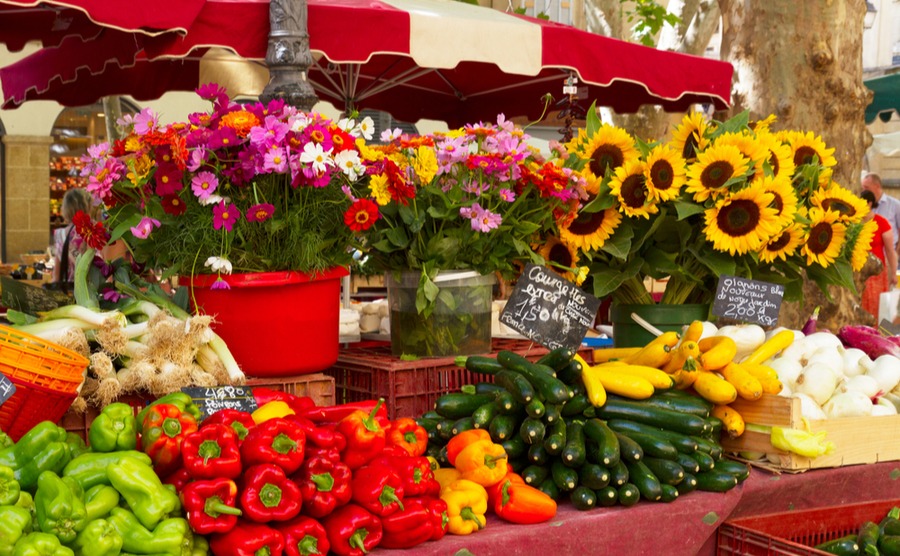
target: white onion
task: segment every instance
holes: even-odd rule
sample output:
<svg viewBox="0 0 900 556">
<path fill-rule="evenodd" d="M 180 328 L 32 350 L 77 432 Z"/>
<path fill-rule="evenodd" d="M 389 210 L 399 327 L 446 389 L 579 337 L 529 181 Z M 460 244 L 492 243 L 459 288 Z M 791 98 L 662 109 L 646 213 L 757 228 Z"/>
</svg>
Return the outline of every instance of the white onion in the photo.
<svg viewBox="0 0 900 556">
<path fill-rule="evenodd" d="M 844 348 L 841 346 L 836 347 L 832 346 L 825 346 L 817 349 L 808 357 L 807 366 L 817 363 L 828 366 L 839 378 L 844 376 L 843 369 L 843 362 Z"/>
<path fill-rule="evenodd" d="M 824 405 L 833 394 L 838 384 L 838 378 L 829 366 L 819 363 L 806 365 L 797 380 L 794 391 L 800 393 L 807 394 L 820 405 Z"/>
<path fill-rule="evenodd" d="M 877 403 L 873 406 L 872 411 L 872 416 L 893 415 L 897 415 L 897 408 L 891 401 L 887 400 L 882 397 L 878 399 Z"/>
<path fill-rule="evenodd" d="M 726 325 L 718 329 L 716 336 L 728 336 L 735 342 L 737 349 L 735 360 L 740 361 L 760 346 L 766 341 L 766 335 L 764 329 L 760 326 L 755 324 Z"/>
<path fill-rule="evenodd" d="M 823 409 L 829 418 L 838 418 L 867 416 L 872 414 L 873 405 L 870 398 L 860 392 L 851 391 L 840 393 L 834 396 L 824 404 Z"/>
<path fill-rule="evenodd" d="M 868 368 L 872 365 L 872 361 L 865 352 L 857 348 L 846 348 L 843 352 L 843 357 L 842 368 L 844 376 L 851 377 L 866 373 Z"/>
<path fill-rule="evenodd" d="M 881 392 L 891 392 L 900 382 L 900 359 L 892 355 L 885 355 L 879 357 L 875 360 L 873 365 L 868 371 L 867 375 L 873 378 L 877 381 Z"/>
<path fill-rule="evenodd" d="M 880 388 L 878 382 L 872 377 L 868 375 L 858 375 L 848 378 L 843 382 L 842 382 L 839 388 L 842 392 L 855 391 L 863 394 L 870 398 L 873 398 L 878 395 Z"/>
<path fill-rule="evenodd" d="M 803 369 L 803 365 L 797 360 L 783 356 L 769 361 L 768 366 L 776 371 L 779 379 L 784 386 L 794 391 L 796 381 Z"/>
<path fill-rule="evenodd" d="M 794 397 L 800 400 L 801 404 L 801 415 L 809 420 L 823 420 L 827 418 L 820 405 L 808 395 L 795 393 Z"/>
<path fill-rule="evenodd" d="M 828 346 L 837 348 L 836 347 L 843 345 L 840 339 L 835 335 L 829 332 L 818 332 L 805 336 L 805 341 L 815 346 L 815 349 Z"/>
<path fill-rule="evenodd" d="M 701 334 L 700 339 L 701 339 L 717 335 L 718 327 L 713 323 L 709 321 L 703 321 L 703 330 Z"/>
<path fill-rule="evenodd" d="M 815 350 L 817 346 L 812 343 L 806 341 L 805 337 L 797 339 L 783 351 L 781 357 L 778 359 L 787 359 L 799 363 L 801 367 L 805 366 L 808 358 Z"/>
</svg>

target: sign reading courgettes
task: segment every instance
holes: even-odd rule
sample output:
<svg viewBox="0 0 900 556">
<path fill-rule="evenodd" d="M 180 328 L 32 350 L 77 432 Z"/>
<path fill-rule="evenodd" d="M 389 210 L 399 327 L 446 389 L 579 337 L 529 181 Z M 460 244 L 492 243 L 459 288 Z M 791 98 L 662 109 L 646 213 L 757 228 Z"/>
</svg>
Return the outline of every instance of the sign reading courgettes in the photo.
<svg viewBox="0 0 900 556">
<path fill-rule="evenodd" d="M 564 347 L 575 349 L 580 347 L 588 328 L 592 327 L 600 304 L 600 300 L 582 290 L 576 285 L 544 267 L 532 264 L 528 264 L 518 280 L 516 285 L 499 318 L 500 322 L 549 349 Z"/>
<path fill-rule="evenodd" d="M 8 377 L 1 373 L 0 374 L 0 406 L 13 396 L 16 390 L 16 386 Z"/>
<path fill-rule="evenodd" d="M 250 387 L 236 386 L 223 386 L 219 387 L 183 387 L 181 391 L 187 393 L 199 408 L 204 419 L 216 412 L 225 409 L 234 409 L 251 413 L 256 410 L 258 406 Z"/>
<path fill-rule="evenodd" d="M 778 284 L 726 275 L 722 275 L 719 279 L 713 304 L 712 313 L 717 316 L 755 323 L 765 326 L 776 326 L 784 293 L 784 286 Z"/>
</svg>

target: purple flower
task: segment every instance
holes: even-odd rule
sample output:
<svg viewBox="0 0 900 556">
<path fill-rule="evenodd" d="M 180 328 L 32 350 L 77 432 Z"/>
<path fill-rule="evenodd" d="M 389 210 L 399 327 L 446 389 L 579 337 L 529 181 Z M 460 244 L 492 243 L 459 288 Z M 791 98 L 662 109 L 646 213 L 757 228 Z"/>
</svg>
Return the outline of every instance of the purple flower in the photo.
<svg viewBox="0 0 900 556">
<path fill-rule="evenodd" d="M 211 290 L 230 290 L 231 288 L 229 284 L 219 276 L 216 280 L 210 287 Z"/>
<path fill-rule="evenodd" d="M 241 141 L 238 136 L 236 130 L 230 127 L 223 127 L 212 131 L 208 140 L 208 144 L 211 149 L 216 149 L 232 147 L 239 145 Z"/>
<path fill-rule="evenodd" d="M 216 231 L 223 228 L 230 232 L 233 228 L 236 222 L 240 219 L 241 213 L 233 204 L 227 204 L 224 200 L 213 206 L 213 217 L 214 215 L 213 226 Z"/>
<path fill-rule="evenodd" d="M 262 146 L 269 146 L 283 141 L 289 129 L 288 125 L 280 121 L 275 117 L 270 115 L 265 118 L 263 126 L 256 126 L 251 128 L 249 136 L 251 143 Z"/>
<path fill-rule="evenodd" d="M 274 205 L 267 203 L 262 203 L 251 206 L 246 213 L 246 219 L 250 222 L 262 222 L 271 218 L 274 213 L 275 208 Z"/>
<path fill-rule="evenodd" d="M 205 148 L 198 148 L 190 151 L 190 156 L 186 163 L 186 169 L 191 172 L 195 172 L 206 163 L 206 154 L 207 152 Z"/>
<path fill-rule="evenodd" d="M 274 145 L 266 151 L 263 164 L 263 170 L 270 172 L 283 173 L 287 169 L 288 159 L 283 149 Z"/>
<path fill-rule="evenodd" d="M 112 303 L 116 303 L 124 297 L 121 293 L 116 290 L 111 286 L 105 286 L 102 291 L 101 298 Z"/>
<path fill-rule="evenodd" d="M 493 213 L 491 211 L 484 209 L 477 203 L 473 203 L 470 214 L 472 229 L 481 232 L 487 232 L 498 227 L 502 221 L 501 215 Z"/>
<path fill-rule="evenodd" d="M 148 217 L 143 217 L 137 226 L 130 228 L 132 234 L 139 239 L 145 239 L 149 236 L 153 229 L 160 227 L 161 225 L 158 220 Z"/>
<path fill-rule="evenodd" d="M 195 89 L 196 94 L 205 100 L 213 100 L 224 94 L 227 95 L 225 89 L 216 83 L 206 83 Z"/>
<path fill-rule="evenodd" d="M 503 188 L 499 190 L 499 195 L 501 199 L 507 202 L 512 202 L 516 200 L 516 196 L 513 190 Z"/>
<path fill-rule="evenodd" d="M 135 134 L 143 135 L 146 134 L 159 126 L 158 116 L 149 107 L 143 109 L 133 117 L 134 129 Z"/>
<path fill-rule="evenodd" d="M 192 178 L 191 183 L 192 190 L 196 197 L 200 199 L 204 199 L 210 196 L 217 188 L 219 183 L 218 179 L 212 172 L 204 171 L 199 172 Z"/>
</svg>

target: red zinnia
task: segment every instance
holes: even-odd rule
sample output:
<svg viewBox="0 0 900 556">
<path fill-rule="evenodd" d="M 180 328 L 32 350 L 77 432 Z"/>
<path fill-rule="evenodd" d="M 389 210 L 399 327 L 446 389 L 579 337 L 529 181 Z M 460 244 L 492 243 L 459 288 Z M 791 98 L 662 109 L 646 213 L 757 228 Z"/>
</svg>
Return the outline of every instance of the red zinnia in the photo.
<svg viewBox="0 0 900 556">
<path fill-rule="evenodd" d="M 73 223 L 76 231 L 91 248 L 99 250 L 106 246 L 109 238 L 109 234 L 101 222 L 93 223 L 89 215 L 81 211 L 77 211 L 73 218 Z"/>
<path fill-rule="evenodd" d="M 357 232 L 366 230 L 370 228 L 380 216 L 377 204 L 368 199 L 357 199 L 344 214 L 344 220 L 346 225 L 352 230 Z"/>
<path fill-rule="evenodd" d="M 163 196 L 161 200 L 162 207 L 165 212 L 174 216 L 178 216 L 184 214 L 186 211 L 187 207 L 183 200 L 176 194 Z"/>
</svg>

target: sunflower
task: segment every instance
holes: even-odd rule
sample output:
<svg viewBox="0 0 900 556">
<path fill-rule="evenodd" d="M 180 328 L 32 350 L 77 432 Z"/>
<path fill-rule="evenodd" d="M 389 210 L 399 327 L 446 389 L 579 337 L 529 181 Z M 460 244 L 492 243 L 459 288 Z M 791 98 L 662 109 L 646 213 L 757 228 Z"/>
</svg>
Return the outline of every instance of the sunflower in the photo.
<svg viewBox="0 0 900 556">
<path fill-rule="evenodd" d="M 624 166 L 616 169 L 614 177 L 610 181 L 610 194 L 618 198 L 620 210 L 630 217 L 643 217 L 649 219 L 650 214 L 656 214 L 659 209 L 645 177 L 645 165 L 640 159 L 628 161 Z"/>
<path fill-rule="evenodd" d="M 549 263 L 554 263 L 547 266 L 567 279 L 574 282 L 577 278 L 575 272 L 578 266 L 579 258 L 578 249 L 571 245 L 565 243 L 555 236 L 549 236 L 537 252 Z"/>
<path fill-rule="evenodd" d="M 708 132 L 712 130 L 712 126 L 707 121 L 705 117 L 702 113 L 692 112 L 683 118 L 681 124 L 677 126 L 673 132 L 673 137 L 670 144 L 676 151 L 680 152 L 683 158 L 688 161 L 697 159 L 697 154 L 707 148 L 709 140 L 706 136 Z"/>
<path fill-rule="evenodd" d="M 840 254 L 846 235 L 846 226 L 840 222 L 840 214 L 834 211 L 824 210 L 814 207 L 809 210 L 810 226 L 801 253 L 807 256 L 807 265 L 811 265 L 815 262 L 825 268 L 834 262 Z"/>
<path fill-rule="evenodd" d="M 812 131 L 806 132 L 791 131 L 786 134 L 787 141 L 790 145 L 792 149 L 792 157 L 796 166 L 813 163 L 814 159 L 818 159 L 818 164 L 826 168 L 832 168 L 838 163 L 833 155 L 835 148 L 828 149 L 821 137 L 815 135 Z"/>
<path fill-rule="evenodd" d="M 789 181 L 793 176 L 796 167 L 792 157 L 793 152 L 790 146 L 778 139 L 776 135 L 771 133 L 766 132 L 757 134 L 757 141 L 769 152 L 766 161 L 773 176 L 777 178 L 787 178 Z M 762 175 L 765 165 L 761 168 L 757 168 L 757 176 Z"/>
<path fill-rule="evenodd" d="M 629 161 L 639 158 L 639 153 L 634 144 L 634 139 L 623 129 L 608 125 L 603 125 L 590 138 L 585 134 L 577 139 L 579 143 L 575 148 L 576 154 L 587 163 L 582 173 L 587 177 L 592 176 L 602 180 L 606 175 L 607 170 L 611 173 Z"/>
<path fill-rule="evenodd" d="M 674 149 L 666 145 L 658 145 L 652 149 L 647 157 L 644 174 L 651 195 L 655 200 L 663 202 L 671 200 L 677 197 L 685 181 L 685 161 Z"/>
<path fill-rule="evenodd" d="M 759 252 L 759 259 L 765 262 L 771 263 L 778 259 L 786 261 L 788 257 L 793 256 L 802 242 L 804 237 L 803 229 L 801 225 L 794 223 L 785 228 L 779 233 L 774 234 L 761 248 Z"/>
<path fill-rule="evenodd" d="M 760 133 L 769 132 L 771 125 L 778 119 L 774 114 L 770 114 L 770 115 L 763 119 L 755 121 L 750 123 L 750 126 L 753 131 L 758 134 Z"/>
<path fill-rule="evenodd" d="M 858 272 L 862 269 L 866 262 L 871 251 L 871 244 L 879 226 L 873 219 L 862 225 L 857 235 L 850 254 L 850 261 L 853 271 Z"/>
<path fill-rule="evenodd" d="M 725 193 L 724 186 L 732 178 L 742 176 L 747 172 L 750 163 L 741 153 L 737 147 L 730 145 L 713 145 L 699 154 L 697 161 L 689 166 L 687 170 L 687 191 L 693 194 L 694 200 L 701 203 L 713 196 L 717 197 Z"/>
<path fill-rule="evenodd" d="M 706 227 L 704 231 L 708 240 L 712 242 L 714 249 L 728 252 L 732 255 L 758 251 L 761 246 L 779 230 L 779 220 L 776 209 L 772 208 L 773 194 L 765 191 L 761 183 L 756 183 L 717 202 L 716 206 L 705 212 Z"/>
<path fill-rule="evenodd" d="M 841 221 L 847 223 L 860 223 L 869 211 L 867 202 L 852 192 L 842 187 L 833 181 L 828 189 L 819 189 L 813 193 L 810 204 L 821 209 L 834 211 L 839 213 Z"/>
<path fill-rule="evenodd" d="M 769 153 L 767 148 L 753 136 L 746 133 L 740 133 L 726 132 L 719 136 L 714 141 L 713 145 L 732 145 L 738 148 L 743 156 L 748 159 L 753 166 L 758 172 L 762 172 L 763 164 L 768 158 Z"/>
<path fill-rule="evenodd" d="M 773 195 L 773 200 L 771 206 L 776 209 L 780 226 L 786 226 L 793 222 L 797 213 L 797 206 L 798 200 L 790 180 L 785 178 L 778 178 L 768 176 L 761 178 L 755 178 L 754 183 L 760 183 L 765 191 Z"/>
<path fill-rule="evenodd" d="M 568 245 L 583 251 L 598 250 L 603 247 L 606 241 L 615 231 L 621 222 L 622 217 L 615 206 L 593 213 L 581 212 L 573 219 L 567 223 L 559 225 L 560 239 Z M 595 196 L 589 196 L 588 204 Z"/>
</svg>

